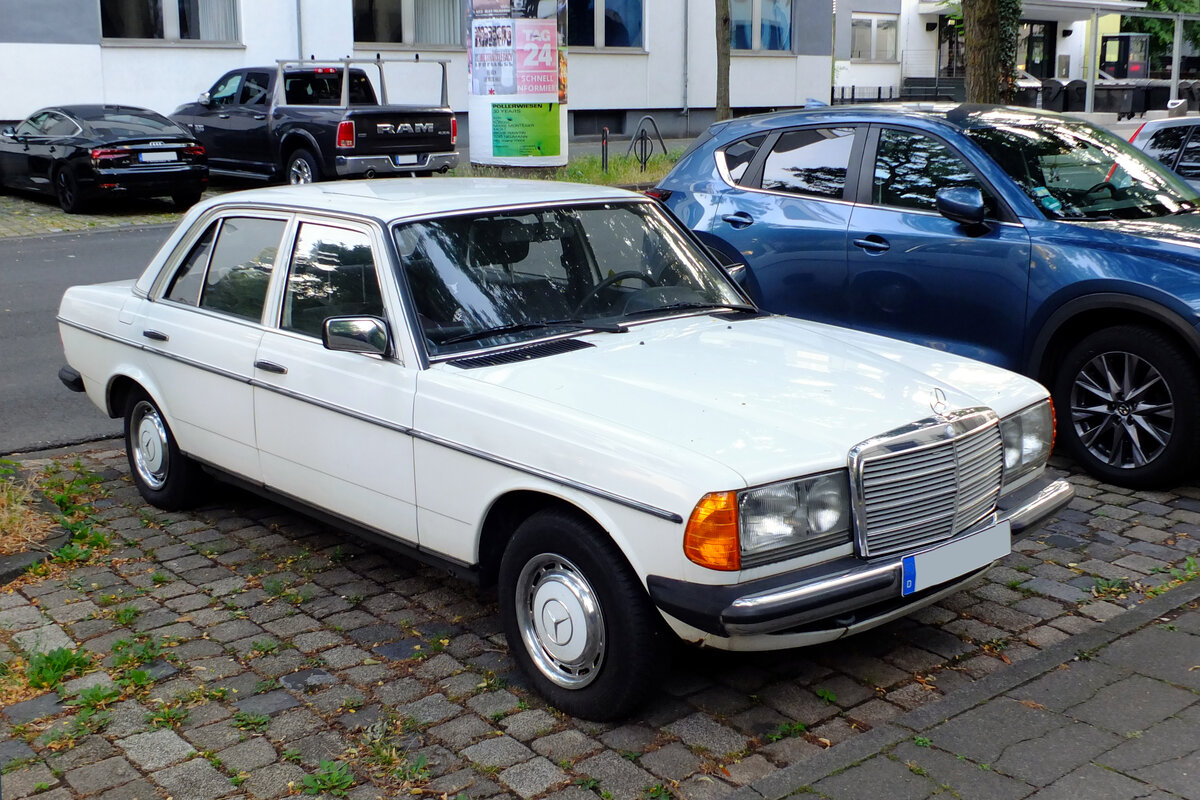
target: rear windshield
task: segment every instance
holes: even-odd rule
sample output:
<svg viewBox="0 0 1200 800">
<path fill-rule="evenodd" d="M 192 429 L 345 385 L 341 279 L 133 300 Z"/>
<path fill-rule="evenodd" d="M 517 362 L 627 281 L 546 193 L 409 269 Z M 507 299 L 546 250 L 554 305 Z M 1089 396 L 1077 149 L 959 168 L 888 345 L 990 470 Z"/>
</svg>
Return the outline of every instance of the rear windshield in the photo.
<svg viewBox="0 0 1200 800">
<path fill-rule="evenodd" d="M 109 111 L 89 116 L 81 116 L 95 132 L 103 136 L 120 137 L 135 137 L 164 135 L 175 136 L 188 135 L 179 126 L 165 118 L 153 113 L 127 110 L 117 112 Z"/>
<path fill-rule="evenodd" d="M 292 105 L 325 105 L 336 106 L 341 104 L 342 78 L 342 70 L 335 68 L 320 68 L 315 71 L 285 73 L 284 91 L 286 102 Z M 376 105 L 377 101 L 371 83 L 364 72 L 352 69 L 350 75 L 350 105 Z"/>
</svg>

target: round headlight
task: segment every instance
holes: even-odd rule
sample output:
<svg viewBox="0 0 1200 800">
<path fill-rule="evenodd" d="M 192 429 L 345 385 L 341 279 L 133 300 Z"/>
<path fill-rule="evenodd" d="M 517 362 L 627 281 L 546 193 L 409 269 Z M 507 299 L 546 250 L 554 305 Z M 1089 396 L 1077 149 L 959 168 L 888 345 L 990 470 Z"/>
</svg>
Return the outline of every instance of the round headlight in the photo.
<svg viewBox="0 0 1200 800">
<path fill-rule="evenodd" d="M 811 485 L 808 493 L 807 512 L 807 520 L 810 531 L 815 534 L 824 534 L 845 526 L 844 516 L 848 509 L 848 499 L 845 489 L 845 481 L 836 476 L 830 475 L 821 478 Z"/>
</svg>

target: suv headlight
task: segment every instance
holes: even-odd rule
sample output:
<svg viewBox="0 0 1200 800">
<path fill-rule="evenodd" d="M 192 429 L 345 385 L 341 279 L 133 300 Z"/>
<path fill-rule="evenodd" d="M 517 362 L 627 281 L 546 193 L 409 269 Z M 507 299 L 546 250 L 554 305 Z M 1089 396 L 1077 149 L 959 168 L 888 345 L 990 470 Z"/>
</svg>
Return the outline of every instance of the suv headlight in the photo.
<svg viewBox="0 0 1200 800">
<path fill-rule="evenodd" d="M 1000 423 L 1004 454 L 1004 470 L 1002 492 L 1009 491 L 1047 463 L 1052 449 L 1054 436 L 1054 417 L 1051 402 L 1047 399 L 1002 419 Z"/>
<path fill-rule="evenodd" d="M 735 492 L 723 492 L 706 495 L 695 507 L 685 533 L 685 552 L 691 561 L 712 569 L 735 570 L 821 550 L 851 541 L 852 518 L 848 474 L 843 470 L 805 478 L 781 482 Z"/>
</svg>

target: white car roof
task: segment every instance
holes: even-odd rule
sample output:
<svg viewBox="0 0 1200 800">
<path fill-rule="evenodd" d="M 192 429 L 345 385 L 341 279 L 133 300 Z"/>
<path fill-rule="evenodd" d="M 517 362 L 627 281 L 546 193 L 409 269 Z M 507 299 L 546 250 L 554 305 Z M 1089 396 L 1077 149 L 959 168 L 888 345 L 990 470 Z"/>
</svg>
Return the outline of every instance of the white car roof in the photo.
<svg viewBox="0 0 1200 800">
<path fill-rule="evenodd" d="M 327 182 L 255 189 L 222 195 L 203 203 L 198 212 L 220 205 L 260 204 L 362 215 L 389 221 L 434 214 L 530 204 L 555 204 L 578 201 L 646 199 L 644 195 L 621 189 L 591 185 L 539 180 L 484 178 L 454 178 L 432 177 Z"/>
</svg>

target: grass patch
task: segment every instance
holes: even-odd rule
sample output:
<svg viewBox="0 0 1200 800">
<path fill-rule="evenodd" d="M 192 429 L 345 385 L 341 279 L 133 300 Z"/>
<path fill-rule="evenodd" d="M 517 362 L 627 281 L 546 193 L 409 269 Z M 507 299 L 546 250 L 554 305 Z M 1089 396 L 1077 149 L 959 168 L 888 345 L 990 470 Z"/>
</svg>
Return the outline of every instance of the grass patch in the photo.
<svg viewBox="0 0 1200 800">
<path fill-rule="evenodd" d="M 303 777 L 303 793 L 312 795 L 327 794 L 337 797 L 345 796 L 348 789 L 354 785 L 355 781 L 347 763 L 338 761 L 322 760 L 317 771 Z"/>
<path fill-rule="evenodd" d="M 674 165 L 682 154 L 682 149 L 664 154 L 655 141 L 657 152 L 651 156 L 644 173 L 634 155 L 624 155 L 629 143 L 610 143 L 610 152 L 607 172 L 603 171 L 602 157 L 598 154 L 587 154 L 569 158 L 568 164 L 562 167 L 546 168 L 509 167 L 471 164 L 461 164 L 449 173 L 453 176 L 540 179 L 615 186 L 650 186 L 659 182 Z"/>
</svg>

